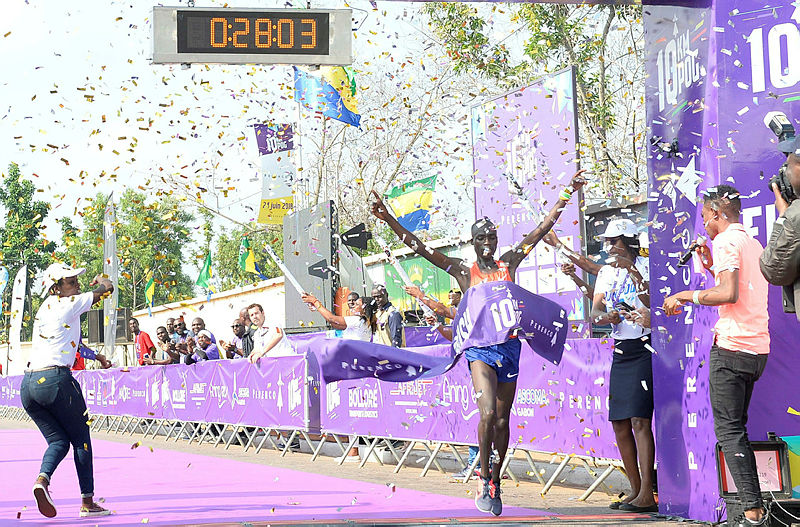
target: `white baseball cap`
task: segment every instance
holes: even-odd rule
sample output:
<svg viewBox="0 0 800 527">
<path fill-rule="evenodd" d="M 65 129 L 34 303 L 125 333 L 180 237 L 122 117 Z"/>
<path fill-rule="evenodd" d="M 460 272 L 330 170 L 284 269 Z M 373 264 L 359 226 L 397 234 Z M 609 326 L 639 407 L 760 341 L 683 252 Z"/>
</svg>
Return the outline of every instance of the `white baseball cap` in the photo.
<svg viewBox="0 0 800 527">
<path fill-rule="evenodd" d="M 62 279 L 66 278 L 75 277 L 83 274 L 87 270 L 84 268 L 73 268 L 63 263 L 53 263 L 46 269 L 44 279 L 46 288 L 48 288 Z"/>
<path fill-rule="evenodd" d="M 600 235 L 600 237 L 607 238 L 615 238 L 621 236 L 636 238 L 639 236 L 638 230 L 635 223 L 628 219 L 616 219 L 609 222 L 609 223 L 604 233 Z"/>
</svg>

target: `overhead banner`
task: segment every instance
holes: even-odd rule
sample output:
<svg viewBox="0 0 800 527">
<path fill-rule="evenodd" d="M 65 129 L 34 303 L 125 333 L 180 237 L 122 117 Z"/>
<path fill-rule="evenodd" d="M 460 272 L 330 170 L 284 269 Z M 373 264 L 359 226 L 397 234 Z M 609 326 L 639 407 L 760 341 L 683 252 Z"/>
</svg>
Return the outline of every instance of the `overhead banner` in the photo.
<svg viewBox="0 0 800 527">
<path fill-rule="evenodd" d="M 731 0 L 706 9 L 659 7 L 645 8 L 647 113 L 650 127 L 649 194 L 650 245 L 653 366 L 660 513 L 711 522 L 718 520 L 718 490 L 713 419 L 709 399 L 709 355 L 718 308 L 687 304 L 679 316 L 665 317 L 661 308 L 665 296 L 678 291 L 713 288 L 715 279 L 696 266 L 678 267 L 677 257 L 700 235 L 706 235 L 701 214 L 703 190 L 729 183 L 741 193 L 742 225 L 765 246 L 776 218 L 773 195 L 767 183 L 786 159 L 776 148 L 777 138 L 762 122 L 769 111 L 783 111 L 795 125 L 800 117 L 800 9 L 788 1 L 768 5 L 759 0 Z M 765 372 L 754 388 L 749 410 L 748 430 L 750 441 L 766 440 L 768 431 L 783 436 L 800 435 L 800 419 L 793 411 L 800 401 L 796 387 L 800 356 L 795 352 L 800 326 L 794 314 L 783 314 L 780 287 L 770 285 L 768 310 L 771 350 Z"/>
<path fill-rule="evenodd" d="M 561 190 L 570 183 L 572 175 L 577 171 L 577 124 L 573 69 L 567 69 L 542 79 L 531 85 L 486 102 L 472 110 L 472 132 L 476 218 L 488 217 L 498 225 L 498 256 L 519 242 L 537 226 L 556 201 Z M 571 338 L 588 336 L 589 326 L 584 296 L 569 276 L 560 273 L 560 261 L 552 247 L 541 241 L 517 269 L 516 283 L 561 305 L 569 314 Z M 567 248 L 579 252 L 583 250 L 581 206 L 577 195 L 564 210 L 554 229 Z M 519 197 L 510 178 L 521 187 L 525 198 Z"/>
<path fill-rule="evenodd" d="M 282 124 L 278 125 L 254 125 L 259 153 L 261 157 L 262 177 L 262 193 L 261 204 L 257 221 L 262 224 L 282 225 L 284 216 L 292 210 L 294 206 L 292 189 L 296 174 L 296 170 L 292 157 L 294 146 L 294 132 L 291 124 Z"/>
</svg>

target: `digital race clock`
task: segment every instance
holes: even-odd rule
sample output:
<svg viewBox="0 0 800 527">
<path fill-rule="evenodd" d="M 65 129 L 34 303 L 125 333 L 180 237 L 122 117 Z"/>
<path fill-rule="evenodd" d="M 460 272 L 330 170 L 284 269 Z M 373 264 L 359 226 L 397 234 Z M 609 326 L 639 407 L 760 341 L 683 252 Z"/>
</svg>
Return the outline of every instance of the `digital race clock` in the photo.
<svg viewBox="0 0 800 527">
<path fill-rule="evenodd" d="M 218 9 L 153 7 L 154 46 L 153 63 L 217 63 L 240 64 L 299 64 L 344 65 L 351 63 L 351 11 L 347 9 L 333 10 L 312 9 L 306 10 Z"/>
</svg>

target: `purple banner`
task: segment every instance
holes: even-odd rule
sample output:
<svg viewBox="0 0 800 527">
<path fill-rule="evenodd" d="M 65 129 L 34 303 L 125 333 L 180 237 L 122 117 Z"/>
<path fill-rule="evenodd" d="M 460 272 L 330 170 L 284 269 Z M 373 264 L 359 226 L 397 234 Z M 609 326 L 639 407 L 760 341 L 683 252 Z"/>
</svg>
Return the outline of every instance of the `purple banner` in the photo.
<svg viewBox="0 0 800 527">
<path fill-rule="evenodd" d="M 577 169 L 577 126 L 575 108 L 573 72 L 569 69 L 549 76 L 531 85 L 487 102 L 472 111 L 472 123 L 476 218 L 487 216 L 498 224 L 499 254 L 517 244 L 539 223 L 541 214 L 546 214 L 556 201 L 562 188 L 567 185 Z M 560 273 L 555 250 L 540 242 L 518 268 L 516 282 L 523 287 L 556 302 L 566 310 L 570 320 L 586 322 L 588 316 L 582 293 L 569 277 Z M 565 208 L 554 230 L 568 248 L 580 252 L 584 249 L 582 234 L 582 215 L 577 199 Z M 529 197 L 528 201 L 537 212 L 537 218 L 529 213 L 509 184 L 506 174 L 511 175 Z M 589 324 L 570 324 L 571 338 L 588 336 Z"/>
<path fill-rule="evenodd" d="M 75 372 L 75 376 L 82 388 L 90 414 L 121 415 L 224 423 L 266 427 L 296 428 L 314 431 L 319 429 L 318 370 L 313 356 L 307 361 L 303 355 L 260 360 L 256 366 L 246 361 L 209 361 L 191 365 L 147 366 L 126 370 L 116 369 Z"/>
<path fill-rule="evenodd" d="M 294 136 L 292 124 L 269 125 L 265 124 L 254 124 L 259 154 L 264 155 L 280 152 L 294 150 L 293 139 Z"/>
<path fill-rule="evenodd" d="M 541 296 L 532 293 L 512 282 L 490 282 L 473 286 L 465 292 L 453 323 L 453 348 L 460 353 L 471 347 L 489 346 L 506 342 L 511 334 L 523 339 L 528 346 L 551 363 L 558 364 L 562 354 L 567 332 L 566 311 L 556 303 Z"/>
<path fill-rule="evenodd" d="M 510 444 L 516 448 L 611 458 L 619 458 L 608 419 L 608 379 L 613 351 L 613 342 L 597 339 L 567 341 L 561 362 L 557 367 L 533 353 L 522 353 L 515 403 L 512 408 Z M 410 440 L 429 440 L 476 444 L 476 433 L 479 417 L 469 370 L 465 361 L 460 361 L 452 369 L 440 376 L 393 384 L 384 383 L 376 379 L 359 379 L 324 383 L 321 399 L 322 409 L 321 428 L 331 433 L 391 437 Z"/>
<path fill-rule="evenodd" d="M 768 111 L 780 110 L 795 118 L 800 116 L 796 95 L 800 84 L 800 34 L 798 9 L 786 3 L 769 6 L 754 0 L 736 0 L 705 9 L 646 7 L 648 117 L 654 146 L 649 162 L 650 188 L 650 222 L 651 306 L 661 306 L 665 296 L 679 290 L 712 288 L 714 279 L 694 267 L 677 268 L 677 257 L 697 235 L 705 235 L 700 214 L 703 190 L 726 182 L 742 192 L 742 224 L 765 245 L 775 217 L 773 194 L 767 190 L 767 181 L 783 161 L 771 132 L 762 123 Z M 716 308 L 686 305 L 682 316 L 667 318 L 660 309 L 653 309 L 654 383 L 660 512 L 707 521 L 716 520 L 718 497 L 714 447 L 713 420 L 710 409 L 707 365 L 717 313 Z M 756 385 L 750 407 L 749 439 L 762 441 L 770 430 L 780 435 L 800 434 L 800 420 L 786 413 L 797 394 L 785 387 L 794 385 L 800 359 L 787 351 L 796 347 L 791 339 L 800 329 L 795 318 L 782 313 L 779 288 L 771 286 L 769 302 L 771 353 L 764 376 Z M 673 140 L 677 140 L 680 153 L 668 152 Z"/>
</svg>

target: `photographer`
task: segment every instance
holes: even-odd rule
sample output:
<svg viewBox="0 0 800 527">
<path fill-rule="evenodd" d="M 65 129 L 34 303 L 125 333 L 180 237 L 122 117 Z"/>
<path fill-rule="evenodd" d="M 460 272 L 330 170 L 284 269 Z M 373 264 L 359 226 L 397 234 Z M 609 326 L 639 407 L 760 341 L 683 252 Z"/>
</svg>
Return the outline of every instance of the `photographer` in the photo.
<svg viewBox="0 0 800 527">
<path fill-rule="evenodd" d="M 783 287 L 783 308 L 786 313 L 796 313 L 800 322 L 800 311 L 796 308 L 800 302 L 800 199 L 796 199 L 800 194 L 800 136 L 779 143 L 779 149 L 788 155 L 786 166 L 780 178 L 781 182 L 771 181 L 770 185 L 775 195 L 775 207 L 780 217 L 775 221 L 770 239 L 760 258 L 760 271 L 769 283 Z"/>
</svg>

